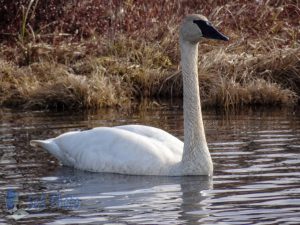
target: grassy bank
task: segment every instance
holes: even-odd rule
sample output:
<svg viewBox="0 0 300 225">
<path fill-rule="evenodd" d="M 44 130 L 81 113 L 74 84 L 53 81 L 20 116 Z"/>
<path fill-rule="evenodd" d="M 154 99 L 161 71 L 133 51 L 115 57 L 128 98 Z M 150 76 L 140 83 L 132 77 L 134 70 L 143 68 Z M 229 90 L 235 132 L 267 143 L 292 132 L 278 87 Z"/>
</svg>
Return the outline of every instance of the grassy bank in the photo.
<svg viewBox="0 0 300 225">
<path fill-rule="evenodd" d="M 294 105 L 299 103 L 300 89 L 300 24 L 299 20 L 300 10 L 300 1 L 232 1 L 216 1 L 199 5 L 199 1 L 177 1 L 173 0 L 141 2 L 137 1 L 111 1 L 110 7 L 106 8 L 105 2 L 90 1 L 86 3 L 62 4 L 50 1 L 64 13 L 53 18 L 49 15 L 42 17 L 37 17 L 45 6 L 37 1 L 30 6 L 27 1 L 21 2 L 16 9 L 24 4 L 24 10 L 16 11 L 17 18 L 15 26 L 7 26 L 6 30 L 0 25 L 2 31 L 0 51 L 0 105 L 5 106 L 27 108 L 47 108 L 63 109 L 96 108 L 110 106 L 128 106 L 144 98 L 173 98 L 182 96 L 182 83 L 179 62 L 178 38 L 177 31 L 179 22 L 186 12 L 193 12 L 205 14 L 218 27 L 231 38 L 229 43 L 222 43 L 211 41 L 204 41 L 200 46 L 199 73 L 201 96 L 203 103 L 208 106 L 215 106 L 227 109 L 247 105 Z"/>
</svg>

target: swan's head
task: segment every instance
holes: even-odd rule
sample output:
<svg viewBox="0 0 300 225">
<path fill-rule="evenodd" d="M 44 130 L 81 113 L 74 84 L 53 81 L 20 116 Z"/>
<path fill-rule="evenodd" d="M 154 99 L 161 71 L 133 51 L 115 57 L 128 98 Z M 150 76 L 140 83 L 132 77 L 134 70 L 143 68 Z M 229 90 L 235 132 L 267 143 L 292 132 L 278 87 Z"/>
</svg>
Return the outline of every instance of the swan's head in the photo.
<svg viewBox="0 0 300 225">
<path fill-rule="evenodd" d="M 183 21 L 180 28 L 180 35 L 183 40 L 195 44 L 193 43 L 198 43 L 201 39 L 202 38 L 214 39 L 227 41 L 230 39 L 224 35 L 217 30 L 208 20 L 205 16 L 196 14 L 191 14 L 186 17 Z"/>
</svg>

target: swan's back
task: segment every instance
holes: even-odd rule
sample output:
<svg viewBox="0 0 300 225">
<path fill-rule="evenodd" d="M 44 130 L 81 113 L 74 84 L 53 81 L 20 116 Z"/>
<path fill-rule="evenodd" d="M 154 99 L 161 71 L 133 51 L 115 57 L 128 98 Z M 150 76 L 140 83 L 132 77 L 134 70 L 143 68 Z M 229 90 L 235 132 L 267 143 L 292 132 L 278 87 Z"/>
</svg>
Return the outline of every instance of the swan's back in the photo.
<svg viewBox="0 0 300 225">
<path fill-rule="evenodd" d="M 85 170 L 99 172 L 107 172 L 128 174 L 159 175 L 173 175 L 170 173 L 177 173 L 175 170 L 182 158 L 183 144 L 179 139 L 160 129 L 151 127 L 136 125 L 130 125 L 128 126 L 95 128 L 90 130 L 65 133 L 55 138 L 42 141 L 32 141 L 31 144 L 40 146 L 48 151 L 61 161 L 65 165 Z"/>
</svg>

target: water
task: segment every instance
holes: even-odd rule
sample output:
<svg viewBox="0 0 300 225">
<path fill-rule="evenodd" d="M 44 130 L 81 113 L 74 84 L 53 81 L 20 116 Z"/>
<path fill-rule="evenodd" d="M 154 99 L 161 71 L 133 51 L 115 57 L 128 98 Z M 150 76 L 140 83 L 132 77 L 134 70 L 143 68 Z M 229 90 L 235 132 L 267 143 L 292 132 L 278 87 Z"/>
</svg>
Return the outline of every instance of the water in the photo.
<svg viewBox="0 0 300 225">
<path fill-rule="evenodd" d="M 107 126 L 131 123 L 142 123 L 162 128 L 183 139 L 182 114 L 182 107 L 165 105 L 161 107 L 150 107 L 132 111 L 103 110 L 98 112 L 72 113 L 23 112 L 7 110 L 0 111 L 1 120 L 0 133 L 0 224 L 107 224 L 300 224 L 300 120 L 299 111 L 287 110 L 249 110 L 233 115 L 224 115 L 211 111 L 203 111 L 207 138 L 215 167 L 214 177 L 174 177 L 132 176 L 84 172 L 57 165 L 57 161 L 44 151 L 29 146 L 29 140 L 34 139 L 51 137 L 70 130 L 86 129 L 98 126 Z M 8 212 L 9 203 L 17 203 L 15 214 Z M 11 198 L 16 201 L 9 202 Z M 20 217 L 15 216 L 19 213 Z"/>
</svg>

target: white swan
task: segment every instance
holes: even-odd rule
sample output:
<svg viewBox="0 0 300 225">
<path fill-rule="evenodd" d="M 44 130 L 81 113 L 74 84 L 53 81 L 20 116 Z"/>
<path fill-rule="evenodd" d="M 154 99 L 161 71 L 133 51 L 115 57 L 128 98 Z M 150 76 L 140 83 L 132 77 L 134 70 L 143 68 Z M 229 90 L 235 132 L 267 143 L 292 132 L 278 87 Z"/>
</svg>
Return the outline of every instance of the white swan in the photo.
<svg viewBox="0 0 300 225">
<path fill-rule="evenodd" d="M 160 129 L 152 127 L 139 125 L 131 125 L 112 127 L 100 127 L 85 131 L 69 132 L 48 140 L 33 140 L 30 142 L 32 146 L 40 146 L 45 149 L 53 155 L 65 165 L 88 171 L 103 172 L 138 175 L 160 175 L 173 176 L 196 175 L 211 175 L 213 172 L 213 166 L 205 136 L 201 110 L 199 91 L 197 66 L 198 56 L 198 43 L 202 37 L 207 38 L 223 40 L 228 40 L 228 38 L 217 31 L 208 21 L 204 16 L 193 14 L 187 16 L 183 21 L 180 28 L 180 41 L 182 72 L 184 93 L 183 97 L 184 103 L 184 143 L 172 135 Z"/>
</svg>

